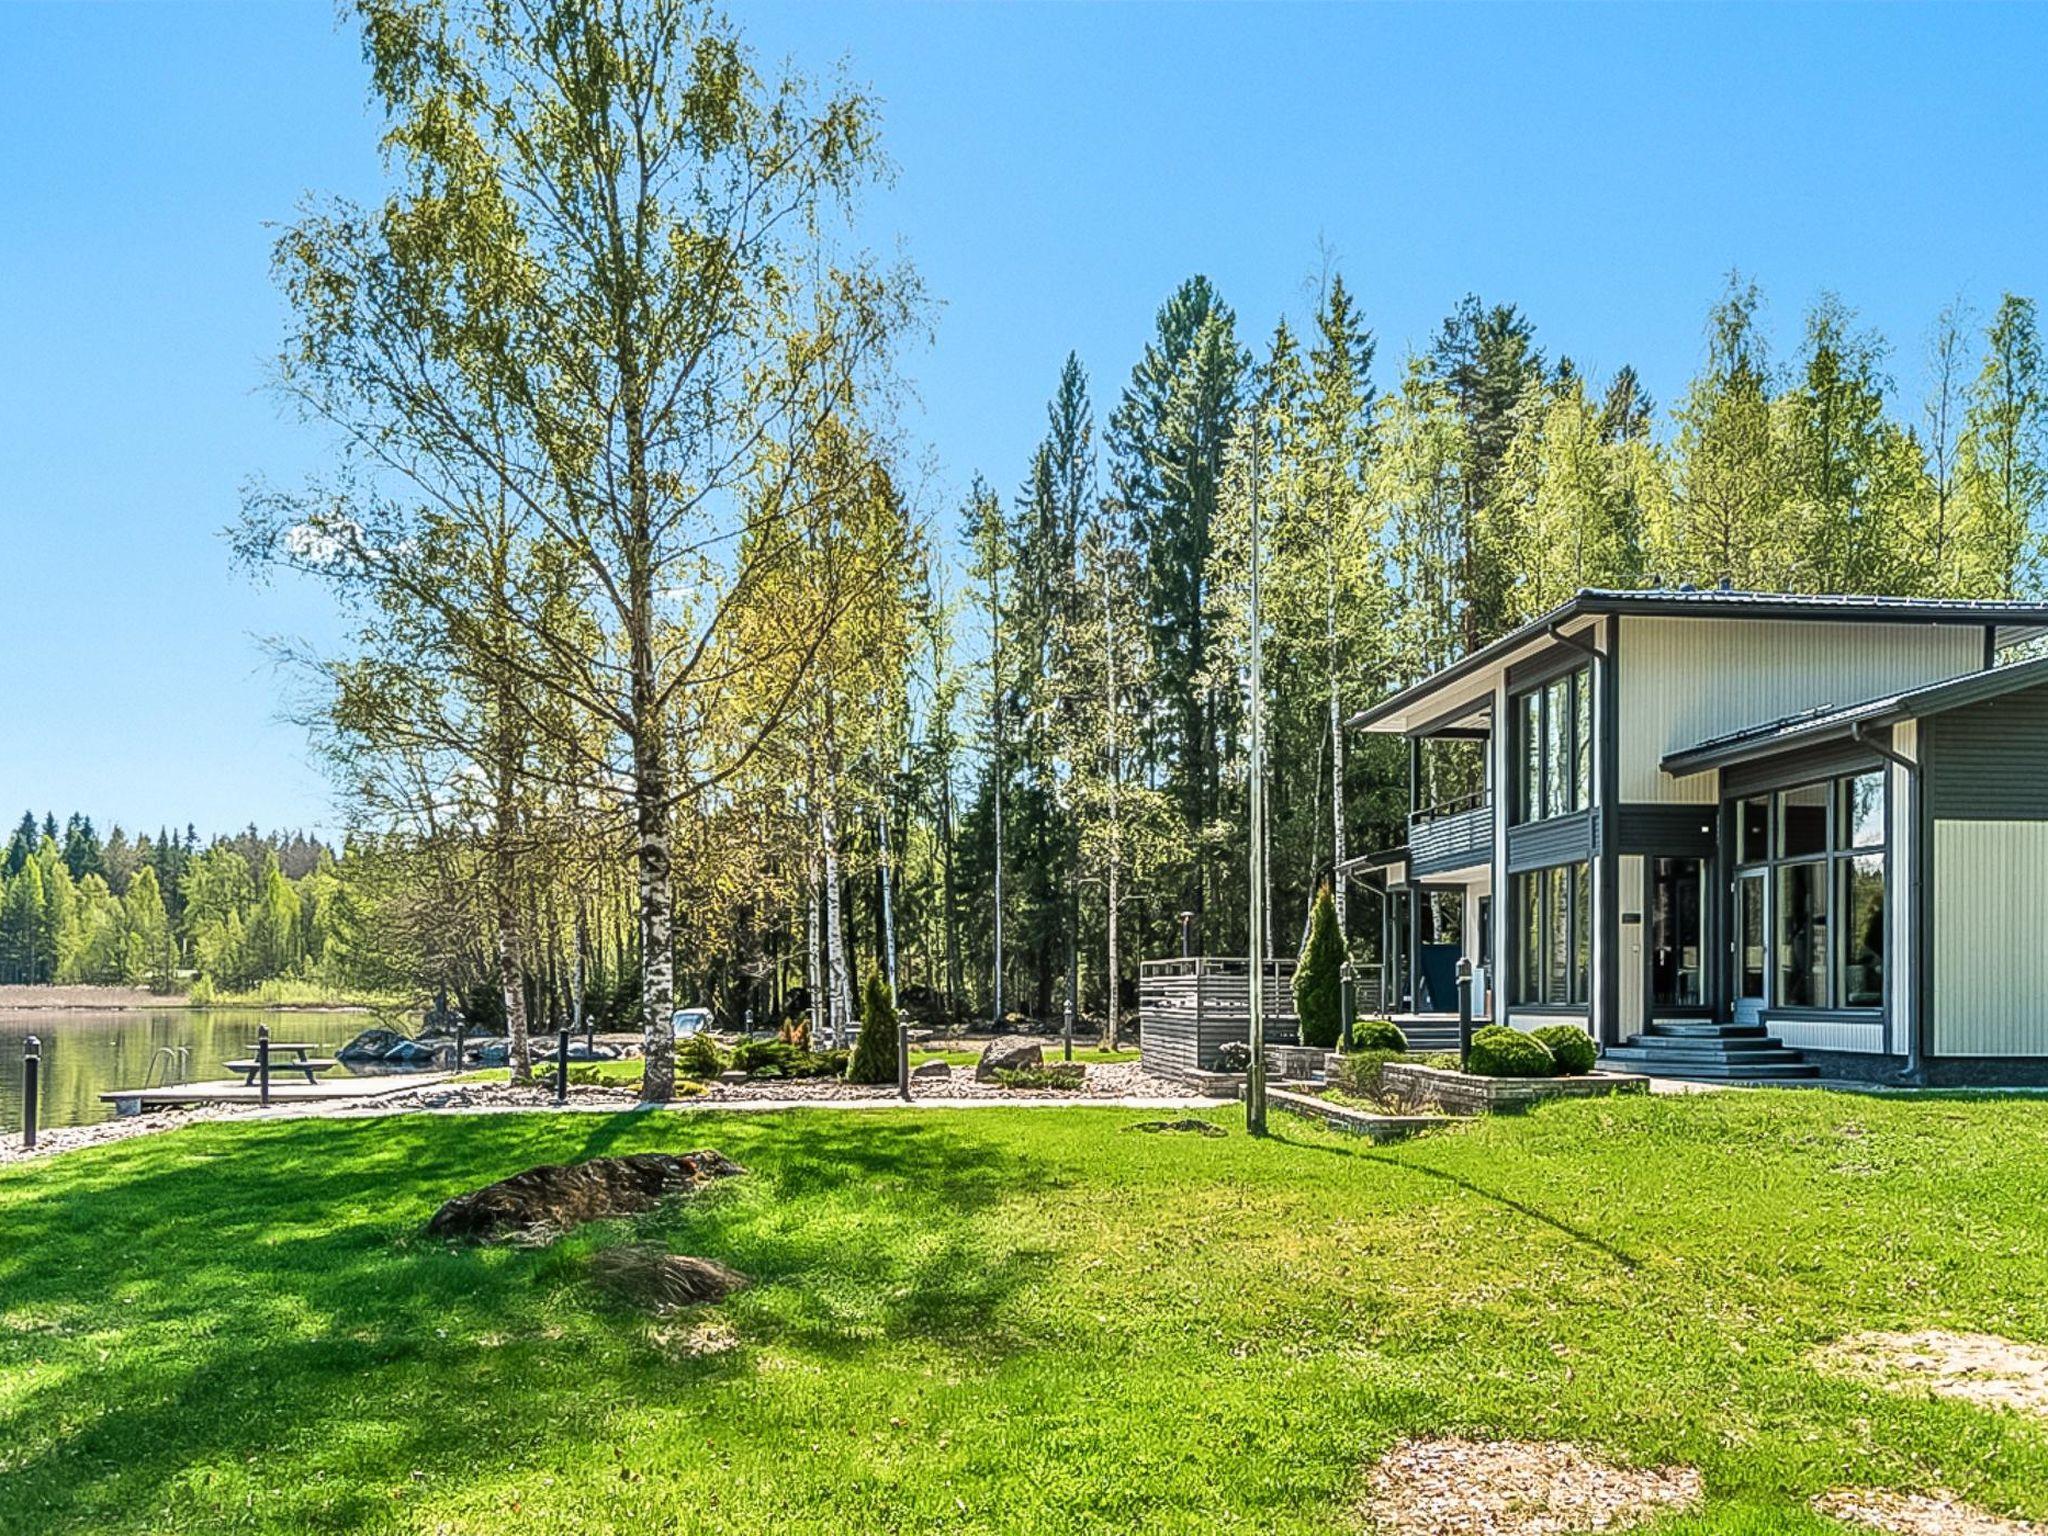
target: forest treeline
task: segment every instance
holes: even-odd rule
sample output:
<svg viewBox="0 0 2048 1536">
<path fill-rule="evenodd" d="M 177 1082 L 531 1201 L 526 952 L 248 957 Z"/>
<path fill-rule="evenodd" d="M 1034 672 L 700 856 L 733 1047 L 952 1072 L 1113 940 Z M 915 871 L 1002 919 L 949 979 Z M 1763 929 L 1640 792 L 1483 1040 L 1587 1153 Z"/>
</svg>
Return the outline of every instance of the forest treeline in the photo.
<svg viewBox="0 0 2048 1536">
<path fill-rule="evenodd" d="M 339 957 L 340 885 L 329 848 L 302 833 L 260 835 L 253 826 L 202 846 L 195 827 L 130 837 L 118 824 L 102 839 L 89 816 L 73 812 L 60 830 L 54 815 L 25 812 L 0 854 L 0 983 L 145 985 L 167 994 L 191 976 L 207 990 L 240 991 L 274 979 L 312 979 Z"/>
<path fill-rule="evenodd" d="M 1348 854 L 1395 840 L 1404 806 L 1399 752 L 1342 731 L 1346 713 L 1589 585 L 1671 584 L 1997 596 L 2040 590 L 2044 488 L 2044 377 L 2034 302 L 2008 294 L 1982 316 L 1952 306 L 1905 358 L 1826 294 L 1780 339 L 1742 277 L 1711 302 L 1698 372 L 1664 409 L 1628 367 L 1594 378 L 1515 305 L 1465 298 L 1411 355 L 1383 357 L 1363 296 L 1330 271 L 1305 314 L 1252 330 L 1202 276 L 1167 294 L 1140 357 L 1113 361 L 1103 398 L 1078 357 L 1056 373 L 1038 447 L 944 507 L 912 502 L 900 352 L 932 323 L 915 272 L 860 248 L 851 215 L 884 169 L 874 102 L 856 86 L 763 68 L 730 20 L 685 0 L 648 0 L 601 17 L 567 0 L 524 8 L 359 0 L 391 187 L 378 206 L 316 201 L 279 239 L 275 264 L 289 319 L 272 386 L 335 446 L 331 472 L 304 486 L 253 485 L 235 547 L 251 569 L 312 575 L 354 616 L 349 645 L 296 656 L 316 743 L 351 811 L 348 850 L 333 868 L 354 923 L 347 961 L 361 975 L 419 990 L 492 988 L 502 1000 L 517 1073 L 533 1000 L 633 994 L 646 1026 L 648 1095 L 668 1092 L 670 1008 L 691 1001 L 844 1037 L 865 974 L 879 968 L 914 1013 L 1118 1017 L 1141 956 L 1172 952 L 1186 912 L 1213 953 L 1245 946 L 1247 540 L 1255 508 L 1263 533 L 1273 949 L 1297 944 L 1316 885 Z M 1340 920 L 1362 958 L 1378 926 L 1339 882 Z"/>
</svg>

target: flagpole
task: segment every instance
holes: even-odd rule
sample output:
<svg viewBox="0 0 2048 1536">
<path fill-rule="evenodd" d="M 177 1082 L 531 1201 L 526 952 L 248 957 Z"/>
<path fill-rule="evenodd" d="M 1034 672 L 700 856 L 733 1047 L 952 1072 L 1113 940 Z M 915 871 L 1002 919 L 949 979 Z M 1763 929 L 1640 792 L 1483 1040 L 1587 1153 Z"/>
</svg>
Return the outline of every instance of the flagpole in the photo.
<svg viewBox="0 0 2048 1536">
<path fill-rule="evenodd" d="M 1265 983 L 1265 837 L 1264 774 L 1259 477 L 1260 450 L 1259 424 L 1255 416 L 1250 462 L 1249 619 L 1250 720 L 1249 725 L 1250 888 L 1248 1005 L 1250 1058 L 1246 1094 L 1248 1132 L 1258 1137 L 1266 1134 Z"/>
</svg>

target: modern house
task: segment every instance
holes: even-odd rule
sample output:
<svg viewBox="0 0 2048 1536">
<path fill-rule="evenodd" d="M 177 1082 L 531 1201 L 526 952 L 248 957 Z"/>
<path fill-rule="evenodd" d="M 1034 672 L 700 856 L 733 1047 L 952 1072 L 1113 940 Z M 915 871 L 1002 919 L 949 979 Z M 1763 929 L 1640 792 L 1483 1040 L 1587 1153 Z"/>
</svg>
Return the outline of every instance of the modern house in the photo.
<svg viewBox="0 0 2048 1536">
<path fill-rule="evenodd" d="M 1410 741 L 1411 810 L 1406 845 L 1347 863 L 1344 874 L 1383 894 L 1384 1002 L 1424 1017 L 1454 1011 L 1456 961 L 1475 967 L 1475 1015 L 1521 1028 L 1569 1020 L 1587 1028 L 1612 1063 L 1679 1075 L 1731 1079 L 1839 1075 L 1946 1082 L 2048 1080 L 2048 659 L 2014 659 L 2048 629 L 2048 604 L 1686 590 L 1584 590 L 1555 610 L 1352 717 L 1352 727 Z M 1462 770 L 1462 793 L 1441 803 L 1423 803 L 1440 766 Z"/>
</svg>

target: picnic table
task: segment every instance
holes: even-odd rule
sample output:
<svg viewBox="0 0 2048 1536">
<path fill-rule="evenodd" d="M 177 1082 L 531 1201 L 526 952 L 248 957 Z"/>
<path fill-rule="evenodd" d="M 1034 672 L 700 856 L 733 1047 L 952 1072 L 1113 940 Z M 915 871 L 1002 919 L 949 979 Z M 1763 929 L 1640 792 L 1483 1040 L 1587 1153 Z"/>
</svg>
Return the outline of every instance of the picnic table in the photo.
<svg viewBox="0 0 2048 1536">
<path fill-rule="evenodd" d="M 331 1069 L 337 1064 L 335 1060 L 315 1057 L 310 1054 L 319 1047 L 316 1043 L 271 1041 L 270 1046 L 270 1068 L 272 1072 L 303 1072 L 309 1085 L 315 1082 L 317 1073 Z M 260 1059 L 252 1058 L 226 1061 L 224 1070 L 245 1073 L 245 1086 L 256 1086 L 261 1067 Z M 279 1052 L 291 1053 L 291 1060 L 279 1060 Z"/>
</svg>

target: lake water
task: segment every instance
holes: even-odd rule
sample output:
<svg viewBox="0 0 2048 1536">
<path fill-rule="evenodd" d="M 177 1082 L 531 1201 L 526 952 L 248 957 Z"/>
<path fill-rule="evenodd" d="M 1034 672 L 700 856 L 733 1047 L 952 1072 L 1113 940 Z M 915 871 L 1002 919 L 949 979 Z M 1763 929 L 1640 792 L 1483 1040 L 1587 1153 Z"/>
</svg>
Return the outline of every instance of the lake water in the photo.
<svg viewBox="0 0 2048 1536">
<path fill-rule="evenodd" d="M 190 1050 L 186 1081 L 225 1078 L 224 1061 L 252 1056 L 259 1026 L 268 1023 L 274 1040 L 317 1044 L 325 1057 L 376 1021 L 360 1012 L 280 1012 L 251 1009 L 176 1009 L 81 1011 L 44 1010 L 0 1011 L 0 1133 L 18 1133 L 22 1125 L 22 1061 L 24 1037 L 35 1035 L 41 1043 L 40 1124 L 49 1127 L 92 1123 L 112 1118 L 113 1107 L 98 1100 L 99 1093 L 159 1080 L 165 1068 L 156 1055 L 163 1048 Z"/>
</svg>

